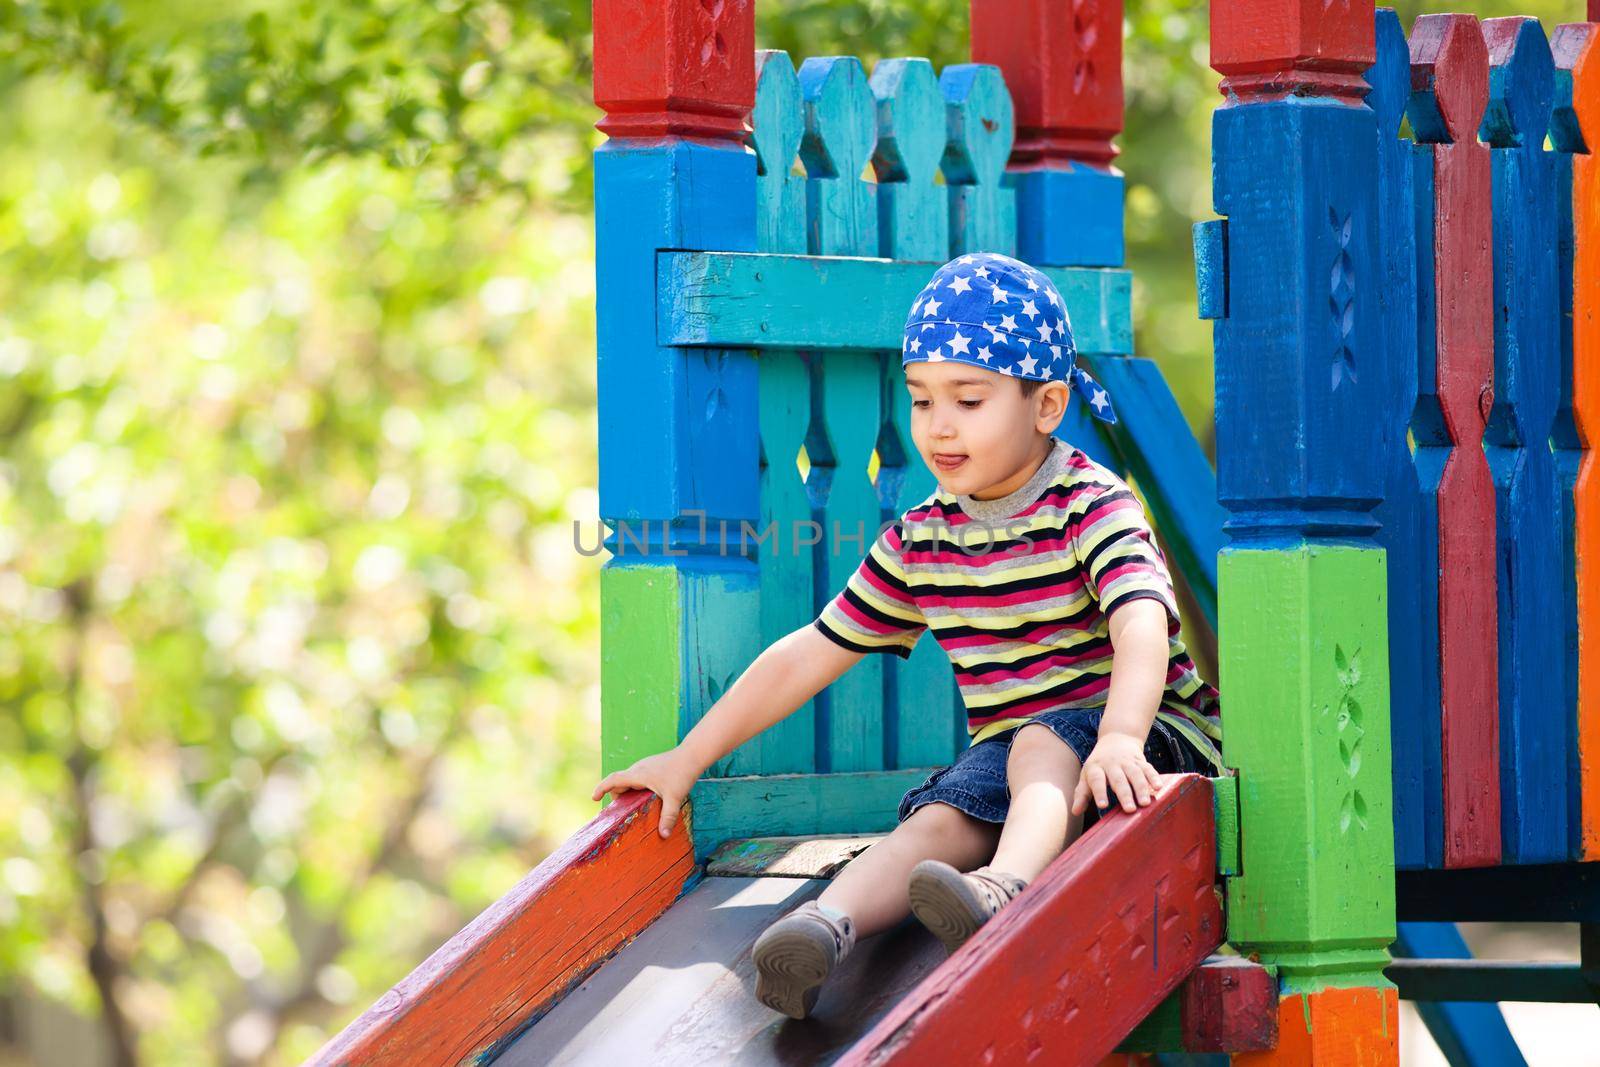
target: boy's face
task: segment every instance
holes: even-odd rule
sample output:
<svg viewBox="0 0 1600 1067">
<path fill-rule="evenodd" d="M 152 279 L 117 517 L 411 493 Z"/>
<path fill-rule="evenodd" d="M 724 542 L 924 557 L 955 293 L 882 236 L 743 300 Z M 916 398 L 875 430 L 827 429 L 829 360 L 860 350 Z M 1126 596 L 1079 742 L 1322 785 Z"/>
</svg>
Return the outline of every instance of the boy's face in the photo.
<svg viewBox="0 0 1600 1067">
<path fill-rule="evenodd" d="M 1060 423 L 1070 395 L 1065 382 L 1045 382 L 1030 398 L 1022 396 L 1021 380 L 960 361 L 916 362 L 905 366 L 907 388 L 911 398 L 911 428 L 913 440 L 925 463 L 946 490 L 987 500 L 1002 496 L 1024 485 L 1040 458 L 1041 435 L 1050 435 Z"/>
</svg>

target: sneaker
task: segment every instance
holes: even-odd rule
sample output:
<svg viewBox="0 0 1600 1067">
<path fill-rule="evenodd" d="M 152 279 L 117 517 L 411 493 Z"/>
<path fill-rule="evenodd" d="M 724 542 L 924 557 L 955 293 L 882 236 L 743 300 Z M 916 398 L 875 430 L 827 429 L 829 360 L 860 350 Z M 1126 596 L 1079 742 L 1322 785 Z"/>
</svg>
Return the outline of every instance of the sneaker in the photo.
<svg viewBox="0 0 1600 1067">
<path fill-rule="evenodd" d="M 807 901 L 769 926 L 754 943 L 752 955 L 757 971 L 756 996 L 761 1003 L 795 1019 L 805 1019 L 814 1007 L 823 981 L 843 959 L 855 942 L 855 926 L 848 915 L 838 921 L 823 913 L 814 899 Z"/>
<path fill-rule="evenodd" d="M 965 874 L 943 861 L 929 859 L 918 863 L 910 875 L 909 888 L 910 907 L 918 919 L 941 940 L 949 952 L 953 953 L 1002 907 L 1013 899 L 1028 883 L 1019 877 L 983 866 Z"/>
</svg>

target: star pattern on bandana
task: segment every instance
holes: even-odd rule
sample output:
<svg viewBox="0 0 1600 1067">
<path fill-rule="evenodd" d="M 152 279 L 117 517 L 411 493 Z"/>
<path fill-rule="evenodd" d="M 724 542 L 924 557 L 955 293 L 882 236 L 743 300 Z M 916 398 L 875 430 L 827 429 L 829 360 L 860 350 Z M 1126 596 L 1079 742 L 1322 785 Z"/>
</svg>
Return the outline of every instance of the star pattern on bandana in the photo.
<svg viewBox="0 0 1600 1067">
<path fill-rule="evenodd" d="M 1109 423 L 1117 421 L 1109 395 L 1076 361 L 1077 353 L 1064 299 L 1048 275 L 1024 262 L 999 253 L 981 252 L 958 255 L 940 267 L 914 300 L 905 325 L 901 361 L 963 362 L 1009 376 L 1046 381 L 1063 381 L 1078 394 L 1095 417 Z"/>
</svg>

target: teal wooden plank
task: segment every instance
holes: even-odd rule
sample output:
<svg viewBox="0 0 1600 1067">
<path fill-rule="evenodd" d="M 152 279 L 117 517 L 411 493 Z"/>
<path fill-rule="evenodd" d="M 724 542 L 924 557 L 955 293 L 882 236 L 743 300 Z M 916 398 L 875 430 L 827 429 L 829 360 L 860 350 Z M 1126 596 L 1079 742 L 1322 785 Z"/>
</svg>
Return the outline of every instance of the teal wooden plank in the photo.
<svg viewBox="0 0 1600 1067">
<path fill-rule="evenodd" d="M 991 63 L 950 64 L 941 73 L 939 84 L 946 102 L 948 137 L 943 167 L 949 198 L 949 257 L 976 251 L 989 251 L 1015 256 L 1017 236 L 1015 190 L 1002 180 L 1014 141 L 1013 102 L 999 67 Z"/>
<path fill-rule="evenodd" d="M 811 499 L 796 461 L 812 420 L 808 363 L 801 354 L 790 349 L 765 353 L 759 362 L 760 431 L 762 452 L 761 529 L 749 540 L 757 555 L 760 591 L 760 644 L 763 649 L 814 618 L 816 576 L 812 549 L 798 544 L 811 519 Z M 813 698 L 736 749 L 730 771 L 734 774 L 815 771 L 814 742 L 817 703 Z"/>
<path fill-rule="evenodd" d="M 758 362 L 759 429 L 761 456 L 761 528 L 749 539 L 759 573 L 759 646 L 763 649 L 813 618 L 814 563 L 810 549 L 797 546 L 797 535 L 811 519 L 811 501 L 796 460 L 812 421 L 809 360 L 796 350 L 767 350 Z M 805 218 L 805 175 L 794 173 L 804 125 L 800 84 L 788 54 L 778 50 L 758 50 L 756 60 L 757 87 L 750 142 L 758 158 L 756 193 L 757 249 L 763 252 L 805 253 L 806 245 Z M 728 760 L 729 774 L 815 771 L 816 701 L 808 700 L 791 714 L 741 745 Z"/>
<path fill-rule="evenodd" d="M 870 256 L 878 250 L 876 184 L 860 180 L 876 142 L 876 104 L 860 61 L 853 56 L 807 58 L 800 67 L 798 77 L 804 104 L 805 130 L 799 152 L 806 171 L 806 212 L 807 248 L 812 254 Z"/>
<path fill-rule="evenodd" d="M 865 256 L 808 256 L 754 253 L 665 250 L 658 253 L 658 341 L 661 345 L 736 348 L 779 348 L 899 350 L 908 308 L 942 261 L 901 261 Z M 1038 266 L 1059 289 L 1069 314 L 1080 355 L 1132 352 L 1131 273 L 1125 269 Z"/>
<path fill-rule="evenodd" d="M 730 558 L 731 566 L 717 558 L 687 557 L 677 569 L 682 592 L 682 616 L 680 644 L 684 665 L 678 705 L 681 720 L 680 739 L 714 706 L 760 652 L 757 628 L 752 624 L 759 616 L 759 577 L 744 560 Z M 734 774 L 734 753 L 730 753 L 714 763 L 707 773 L 718 776 Z"/>
<path fill-rule="evenodd" d="M 781 50 L 760 49 L 756 54 L 756 101 L 751 115 L 752 131 L 749 142 L 757 157 L 756 192 L 756 248 L 762 252 L 802 253 L 806 250 L 805 220 L 805 177 L 794 172 L 803 131 L 801 89 L 789 55 Z"/>
<path fill-rule="evenodd" d="M 702 861 L 723 842 L 734 837 L 888 832 L 895 827 L 898 804 L 905 793 L 926 779 L 933 766 L 883 771 L 805 775 L 772 775 L 700 779 L 691 792 L 690 826 L 697 861 Z"/>
<path fill-rule="evenodd" d="M 922 58 L 884 60 L 876 66 L 870 83 L 879 106 L 878 148 L 874 160 L 879 192 L 880 256 L 903 261 L 918 261 L 918 290 L 943 259 L 949 246 L 948 194 L 945 185 L 935 183 L 947 138 L 946 106 L 931 64 Z M 926 632 L 907 658 L 877 654 L 882 673 L 883 768 L 950 764 L 967 741 L 965 713 L 949 657 Z M 880 468 L 874 484 L 879 504 L 880 523 L 894 520 L 934 492 L 938 483 L 916 448 L 910 433 L 910 401 L 899 356 L 900 335 L 897 327 L 891 354 L 882 360 L 881 424 L 877 441 Z M 889 312 L 905 317 L 906 304 Z"/>
<path fill-rule="evenodd" d="M 830 598 L 843 588 L 859 566 L 879 528 L 879 499 L 867 471 L 880 430 L 881 353 L 863 359 L 852 353 L 834 352 L 822 354 L 823 425 L 830 454 L 820 458 L 810 477 L 821 480 L 815 492 L 823 501 L 817 572 L 825 581 L 820 598 Z M 885 655 L 868 655 L 830 685 L 818 699 L 817 770 L 822 771 L 864 771 L 884 767 L 883 681 Z"/>
<path fill-rule="evenodd" d="M 945 104 L 931 63 L 925 58 L 893 58 L 876 64 L 869 83 L 876 103 L 878 141 L 872 160 L 878 189 L 878 255 L 891 259 L 941 260 L 949 244 L 946 187 L 935 182 L 946 141 Z"/>
<path fill-rule="evenodd" d="M 1218 502 L 1215 473 L 1171 393 L 1158 364 L 1144 357 L 1110 357 L 1087 359 L 1089 368 L 1115 400 L 1119 421 L 1109 430 L 1128 469 L 1149 502 L 1154 518 L 1176 557 L 1170 562 L 1182 572 L 1213 631 L 1217 625 L 1217 554 L 1222 548 L 1225 513 Z"/>
<path fill-rule="evenodd" d="M 699 863 L 724 842 L 732 838 L 888 832 L 895 828 L 898 805 L 904 794 L 922 782 L 936 767 L 926 766 L 877 771 L 700 778 L 691 791 L 689 825 Z M 1231 778 L 1210 779 L 1220 812 L 1236 805 L 1236 781 Z M 1236 849 L 1231 845 L 1218 854 L 1219 874 L 1237 871 Z M 1229 823 L 1233 830 L 1218 822 L 1219 841 L 1237 840 L 1237 815 Z"/>
</svg>

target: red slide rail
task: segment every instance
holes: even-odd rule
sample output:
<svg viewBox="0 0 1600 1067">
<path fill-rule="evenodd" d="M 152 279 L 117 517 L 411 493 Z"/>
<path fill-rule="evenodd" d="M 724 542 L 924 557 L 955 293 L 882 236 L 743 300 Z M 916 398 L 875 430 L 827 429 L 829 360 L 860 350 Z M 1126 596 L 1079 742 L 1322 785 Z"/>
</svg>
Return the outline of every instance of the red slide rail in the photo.
<svg viewBox="0 0 1600 1067">
<path fill-rule="evenodd" d="M 696 873 L 691 841 L 683 823 L 665 840 L 657 832 L 660 803 L 654 792 L 630 790 L 601 812 L 535 868 L 507 894 L 472 921 L 334 1038 L 309 1062 L 317 1067 L 352 1064 L 414 1067 L 492 1058 L 495 1048 L 539 1018 L 587 974 L 669 908 Z"/>
<path fill-rule="evenodd" d="M 920 1062 L 988 1064 L 1037 1063 L 1096 1065 L 1224 941 L 1225 927 L 1216 878 L 1216 835 L 1212 785 L 1198 774 L 1166 778 L 1149 807 L 1130 814 L 1115 808 L 1048 867 L 1027 890 L 917 987 L 838 1062 L 843 1067 L 873 1067 Z"/>
</svg>

